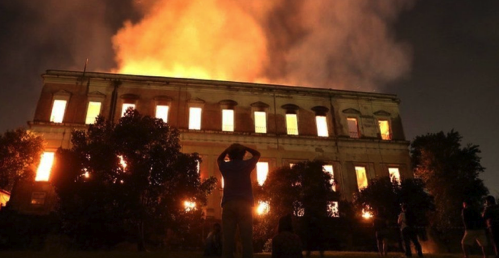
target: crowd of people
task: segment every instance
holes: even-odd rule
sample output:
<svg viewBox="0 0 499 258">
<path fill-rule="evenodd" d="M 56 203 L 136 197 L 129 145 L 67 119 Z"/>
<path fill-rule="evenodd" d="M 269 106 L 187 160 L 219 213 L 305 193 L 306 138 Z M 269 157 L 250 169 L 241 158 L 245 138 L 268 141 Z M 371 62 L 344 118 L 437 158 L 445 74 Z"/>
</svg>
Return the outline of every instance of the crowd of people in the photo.
<svg viewBox="0 0 499 258">
<path fill-rule="evenodd" d="M 256 150 L 236 143 L 230 146 L 220 154 L 217 160 L 219 169 L 224 179 L 224 185 L 222 203 L 222 225 L 216 223 L 206 239 L 204 256 L 221 256 L 225 258 L 232 258 L 236 249 L 236 229 L 238 228 L 242 246 L 242 258 L 253 258 L 252 225 L 253 196 L 250 173 L 254 170 L 261 154 Z M 463 253 L 465 258 L 469 257 L 470 248 L 475 242 L 481 247 L 483 258 L 487 257 L 489 252 L 494 253 L 495 257 L 499 258 L 499 206 L 493 196 L 487 196 L 485 200 L 485 207 L 481 214 L 477 202 L 472 200 L 463 200 L 462 218 L 465 232 L 461 241 Z M 303 258 L 303 245 L 299 236 L 293 232 L 292 216 L 288 214 L 279 219 L 277 234 L 272 239 L 272 258 L 286 257 L 291 258 Z M 401 210 L 397 222 L 403 242 L 403 247 L 406 257 L 412 257 L 411 242 L 414 247 L 418 256 L 423 257 L 422 247 L 418 239 L 417 217 L 407 204 L 401 204 Z M 386 240 L 389 235 L 389 224 L 383 209 L 378 209 L 374 212 L 373 225 L 379 256 L 387 256 L 387 249 Z M 310 256 L 310 250 L 319 250 L 320 256 L 324 257 L 323 235 L 322 230 L 316 219 L 312 217 L 307 220 L 308 234 L 306 244 L 306 257 Z M 246 153 L 252 154 L 249 159 L 244 159 Z"/>
</svg>

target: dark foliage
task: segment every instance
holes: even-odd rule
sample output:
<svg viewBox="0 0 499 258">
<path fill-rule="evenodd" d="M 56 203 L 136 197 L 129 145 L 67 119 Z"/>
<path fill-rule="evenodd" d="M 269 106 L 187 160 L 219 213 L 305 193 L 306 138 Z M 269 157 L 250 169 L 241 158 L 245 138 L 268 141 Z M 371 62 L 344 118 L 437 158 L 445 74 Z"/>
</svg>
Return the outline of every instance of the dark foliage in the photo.
<svg viewBox="0 0 499 258">
<path fill-rule="evenodd" d="M 1 135 L 0 136 L 0 188 L 5 190 L 11 192 L 16 181 L 21 180 L 33 180 L 35 176 L 35 172 L 32 168 L 39 162 L 43 148 L 43 141 L 41 137 L 34 134 L 21 128 L 12 131 L 8 131 Z"/>
<path fill-rule="evenodd" d="M 185 154 L 180 152 L 179 132 L 158 119 L 140 115 L 137 111 L 128 110 L 123 118 L 115 125 L 98 118 L 95 124 L 90 126 L 87 132 L 77 131 L 72 133 L 73 148 L 69 150 L 59 149 L 53 171 L 53 183 L 60 198 L 59 213 L 63 222 L 63 229 L 80 249 L 90 249 L 110 247 L 121 241 L 136 242 L 139 250 L 145 250 L 145 243 L 162 245 L 168 231 L 176 235 L 183 235 L 189 224 L 202 219 L 202 212 L 186 212 L 183 205 L 186 200 L 195 202 L 198 208 L 206 204 L 206 196 L 213 189 L 216 179 L 210 178 L 202 182 L 197 170 L 197 165 L 201 158 L 196 154 Z"/>
</svg>

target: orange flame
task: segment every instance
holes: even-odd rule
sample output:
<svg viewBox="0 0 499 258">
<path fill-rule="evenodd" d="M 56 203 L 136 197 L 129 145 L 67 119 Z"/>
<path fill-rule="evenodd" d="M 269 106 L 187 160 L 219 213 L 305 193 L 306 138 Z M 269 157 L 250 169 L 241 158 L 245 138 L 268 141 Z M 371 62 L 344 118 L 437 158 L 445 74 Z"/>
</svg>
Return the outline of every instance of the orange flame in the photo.
<svg viewBox="0 0 499 258">
<path fill-rule="evenodd" d="M 117 56 L 118 69 L 120 73 L 208 79 L 235 80 L 256 81 L 262 67 L 265 63 L 266 55 L 265 36 L 253 17 L 243 10 L 236 2 L 211 0 L 195 1 L 174 0 L 172 1 L 161 1 L 151 6 L 143 20 L 136 24 L 127 21 L 124 26 L 113 38 L 113 43 Z"/>
</svg>

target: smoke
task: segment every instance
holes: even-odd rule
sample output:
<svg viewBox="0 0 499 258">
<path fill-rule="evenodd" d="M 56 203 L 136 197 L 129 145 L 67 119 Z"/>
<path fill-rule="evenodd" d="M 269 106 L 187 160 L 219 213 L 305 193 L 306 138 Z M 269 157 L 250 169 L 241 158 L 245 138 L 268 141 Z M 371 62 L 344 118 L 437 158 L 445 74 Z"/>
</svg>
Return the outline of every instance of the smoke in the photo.
<svg viewBox="0 0 499 258">
<path fill-rule="evenodd" d="M 411 52 L 409 45 L 396 41 L 391 27 L 402 11 L 413 6 L 413 0 L 397 0 L 375 1 L 364 0 L 304 1 L 295 0 L 267 1 L 263 0 L 247 1 L 215 0 L 192 1 L 176 0 L 150 0 L 135 3 L 145 17 L 137 22 L 127 21 L 113 38 L 113 46 L 116 54 L 117 72 L 136 74 L 272 83 L 356 90 L 377 90 L 385 84 L 407 76 L 411 67 Z"/>
</svg>

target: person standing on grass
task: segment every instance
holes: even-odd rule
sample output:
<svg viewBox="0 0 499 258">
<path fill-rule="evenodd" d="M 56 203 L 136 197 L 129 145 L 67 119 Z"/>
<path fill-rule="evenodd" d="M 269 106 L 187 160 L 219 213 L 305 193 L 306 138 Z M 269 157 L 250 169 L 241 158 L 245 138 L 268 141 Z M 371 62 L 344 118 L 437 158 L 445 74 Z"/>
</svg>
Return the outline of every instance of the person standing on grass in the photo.
<svg viewBox="0 0 499 258">
<path fill-rule="evenodd" d="M 411 241 L 414 245 L 416 250 L 419 257 L 423 257 L 422 248 L 420 244 L 417 236 L 417 232 L 415 226 L 416 218 L 413 212 L 409 208 L 408 210 L 407 204 L 402 204 L 402 212 L 399 214 L 398 221 L 404 243 L 405 249 L 405 253 L 406 257 L 412 257 L 411 245 Z"/>
<path fill-rule="evenodd" d="M 220 171 L 223 177 L 224 185 L 222 203 L 222 230 L 223 234 L 222 255 L 223 258 L 234 258 L 236 229 L 238 226 L 242 244 L 242 258 L 248 258 L 253 257 L 252 230 L 252 224 L 253 196 L 251 180 L 250 174 L 255 168 L 260 156 L 258 151 L 236 143 L 230 146 L 219 155 L 217 162 Z M 252 155 L 251 159 L 243 160 L 246 152 Z M 229 160 L 225 160 L 228 154 Z"/>
<path fill-rule="evenodd" d="M 498 251 L 499 245 L 499 207 L 496 203 L 494 196 L 488 195 L 485 200 L 485 208 L 482 215 L 487 227 L 490 238 L 495 255 L 495 257 L 499 257 L 499 249 Z"/>
<path fill-rule="evenodd" d="M 485 229 L 485 225 L 483 219 L 471 200 L 464 200 L 463 203 L 462 216 L 465 232 L 461 242 L 464 255 L 465 258 L 469 258 L 469 248 L 476 242 L 479 244 L 482 250 L 483 257 L 486 258 L 487 256 L 486 247 L 488 243 L 486 234 Z"/>
</svg>

